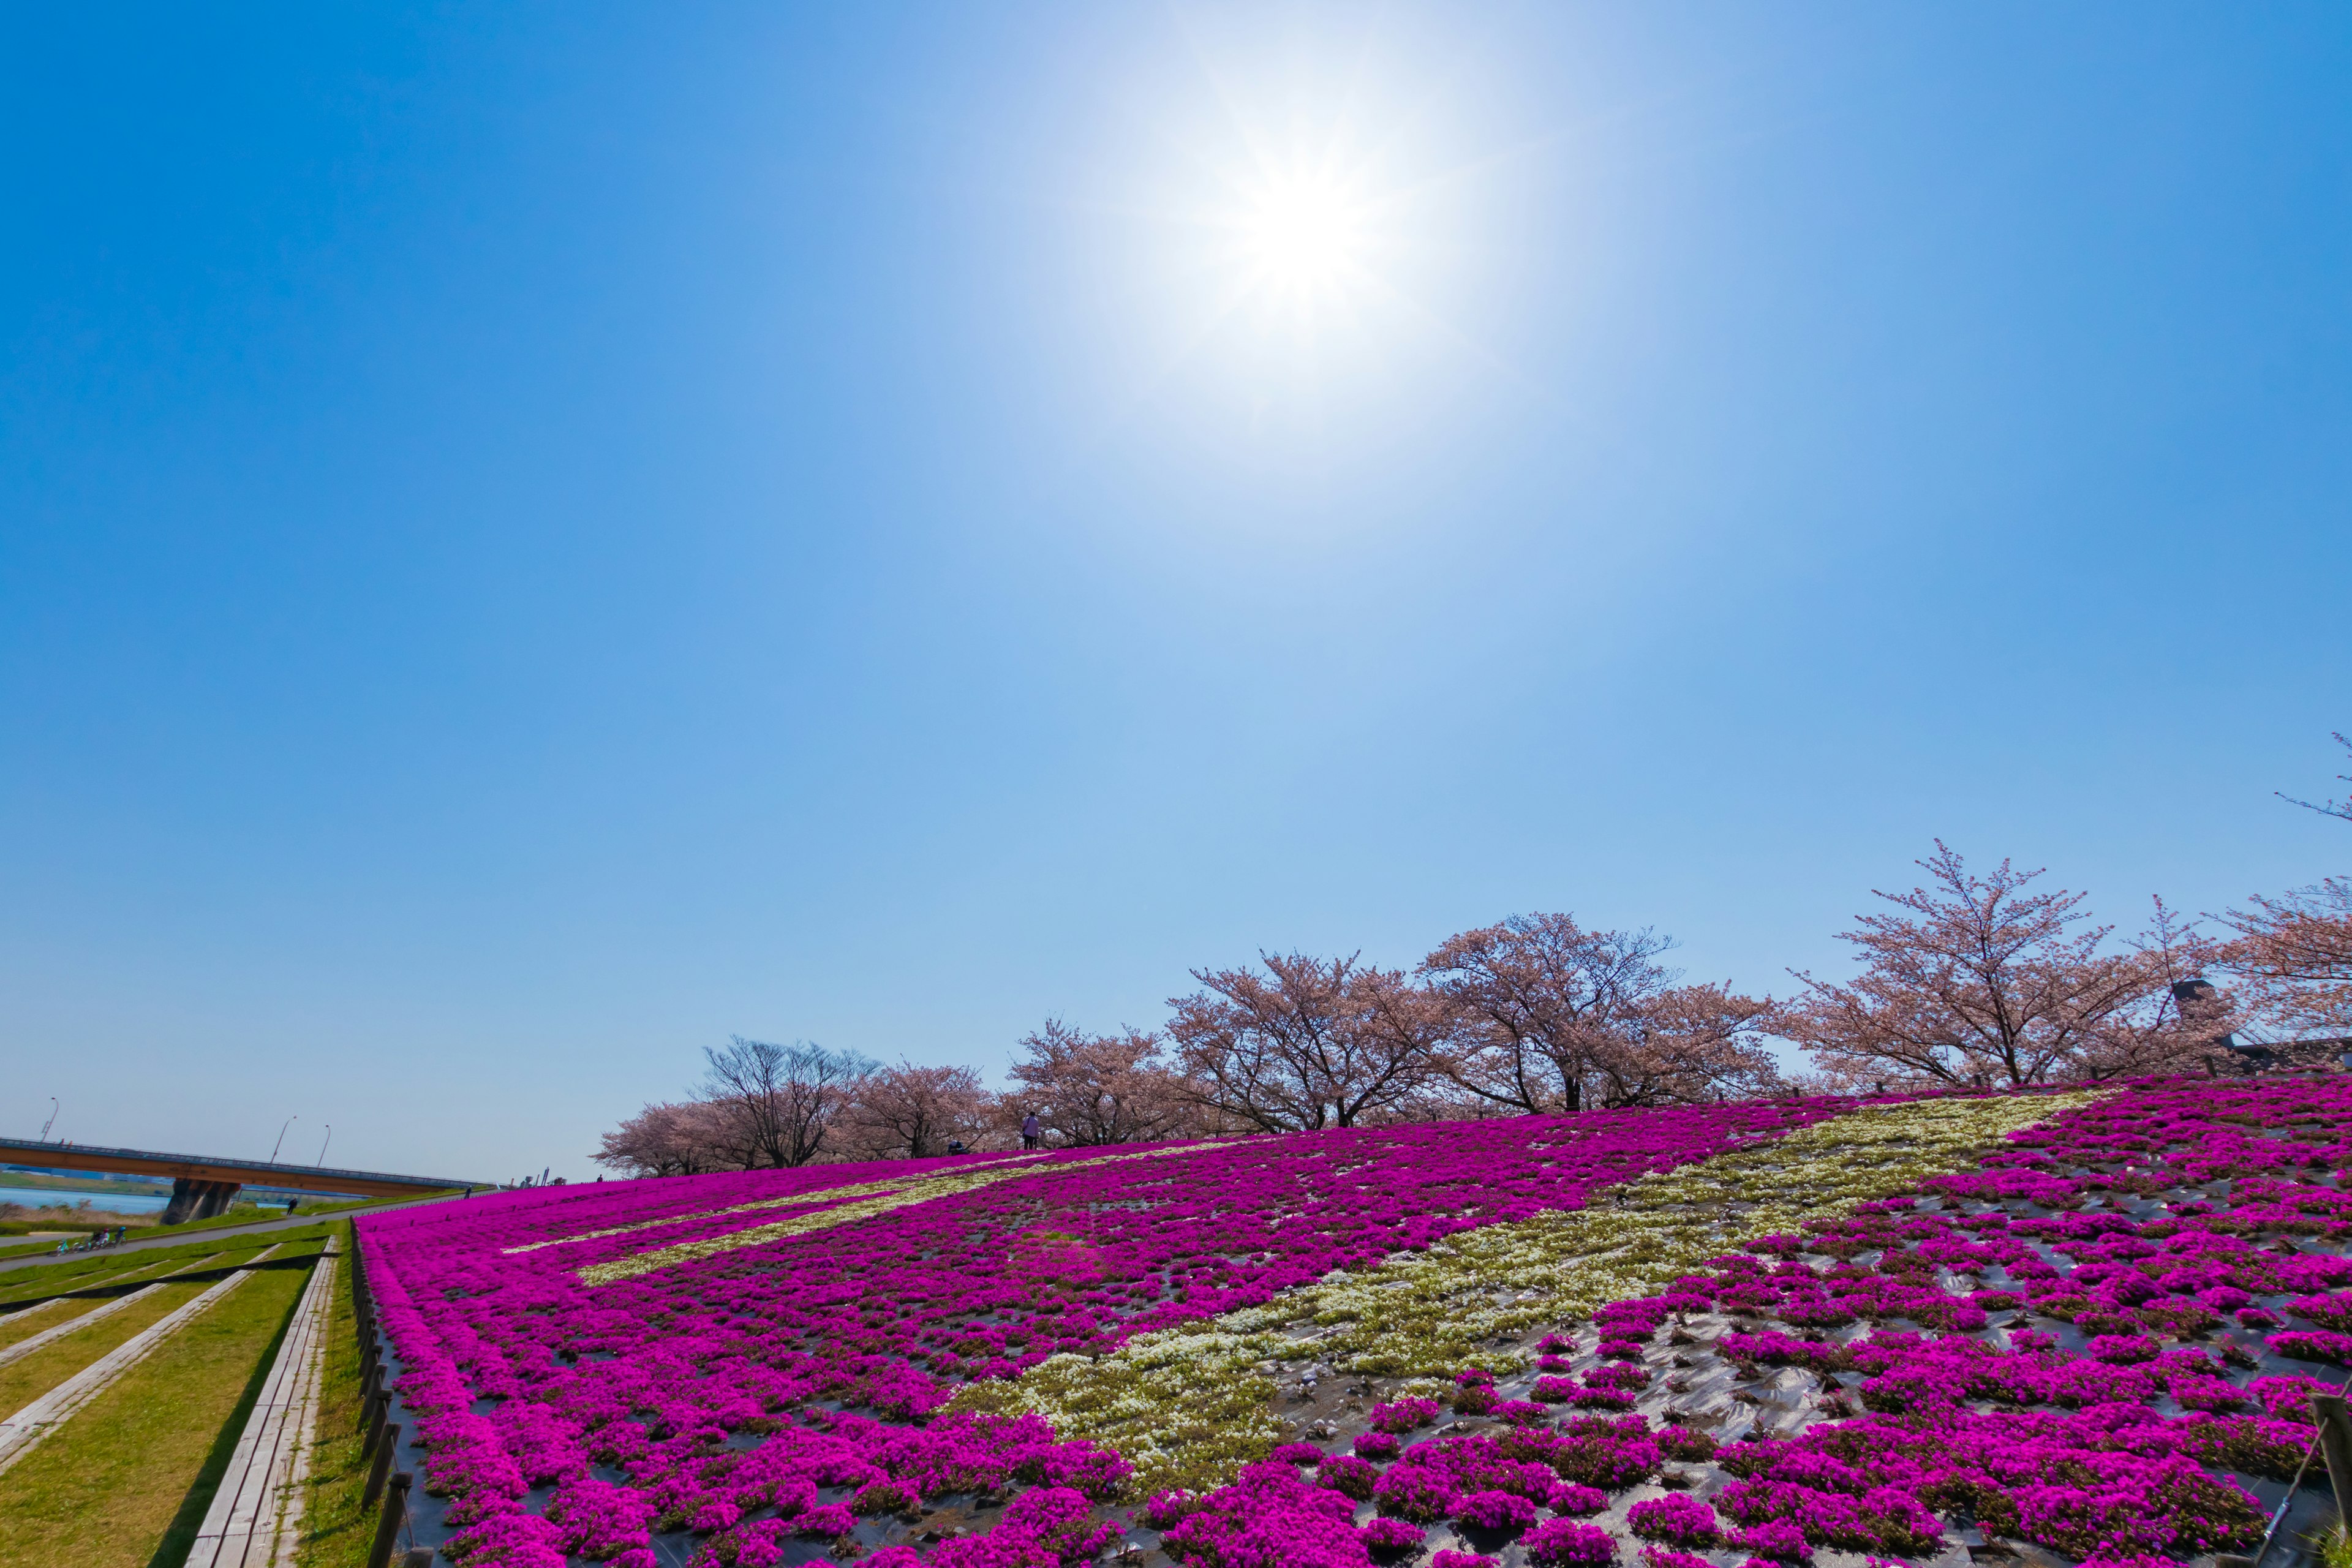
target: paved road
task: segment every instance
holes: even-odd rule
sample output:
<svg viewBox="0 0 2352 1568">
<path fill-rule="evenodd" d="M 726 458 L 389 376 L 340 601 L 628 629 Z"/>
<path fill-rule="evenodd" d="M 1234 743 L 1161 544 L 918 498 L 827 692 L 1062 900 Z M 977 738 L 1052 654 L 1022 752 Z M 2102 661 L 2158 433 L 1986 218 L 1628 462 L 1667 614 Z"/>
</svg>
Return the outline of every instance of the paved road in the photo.
<svg viewBox="0 0 2352 1568">
<path fill-rule="evenodd" d="M 139 1251 L 308 1226 L 360 1213 L 377 1214 L 433 1203 L 465 1201 L 453 1195 L 436 1195 L 406 1202 L 378 1205 L 362 1211 L 346 1211 L 342 1214 L 280 1218 L 148 1239 L 127 1239 L 117 1247 L 102 1249 L 104 1256 L 121 1256 Z M 1 1271 L 97 1256 L 81 1252 L 61 1256 L 51 1251 L 0 1259 Z"/>
</svg>

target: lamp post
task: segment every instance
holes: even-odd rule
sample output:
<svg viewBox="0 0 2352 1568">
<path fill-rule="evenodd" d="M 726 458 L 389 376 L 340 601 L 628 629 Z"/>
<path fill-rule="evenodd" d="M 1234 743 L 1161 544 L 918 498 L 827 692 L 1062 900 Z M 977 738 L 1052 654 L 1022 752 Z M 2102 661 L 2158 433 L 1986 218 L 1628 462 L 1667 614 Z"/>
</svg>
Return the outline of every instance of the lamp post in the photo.
<svg viewBox="0 0 2352 1568">
<path fill-rule="evenodd" d="M 299 1119 L 299 1115 L 289 1115 L 281 1125 L 281 1130 L 269 1159 L 269 1163 L 276 1163 L 278 1152 L 282 1145 L 284 1136 L 292 1121 Z"/>
<path fill-rule="evenodd" d="M 324 1154 L 331 1137 L 331 1123 L 326 1126 L 326 1136 L 322 1140 L 321 1148 L 317 1165 L 322 1167 Z"/>
<path fill-rule="evenodd" d="M 51 1096 L 52 1110 L 49 1119 L 45 1122 L 38 1142 L 46 1142 L 58 1112 L 58 1102 L 57 1097 Z"/>
</svg>

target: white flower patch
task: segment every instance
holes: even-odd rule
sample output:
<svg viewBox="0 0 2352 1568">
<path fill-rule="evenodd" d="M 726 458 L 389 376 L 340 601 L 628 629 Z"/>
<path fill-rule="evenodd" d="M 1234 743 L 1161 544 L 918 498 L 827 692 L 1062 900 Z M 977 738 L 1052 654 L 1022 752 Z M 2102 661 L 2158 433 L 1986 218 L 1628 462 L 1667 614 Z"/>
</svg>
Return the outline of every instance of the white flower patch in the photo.
<svg viewBox="0 0 2352 1568">
<path fill-rule="evenodd" d="M 1589 1206 L 1472 1230 L 1360 1272 L 1340 1271 L 1202 1326 L 1138 1336 L 1110 1356 L 1056 1355 L 1012 1381 L 973 1384 L 956 1399 L 954 1408 L 1041 1414 L 1061 1436 L 1115 1447 L 1136 1466 L 1136 1490 L 1214 1486 L 1285 1438 L 1287 1425 L 1270 1409 L 1278 1384 L 1259 1367 L 1318 1363 L 1364 1375 L 1432 1378 L 1472 1363 L 1501 1374 L 1528 1360 L 1513 1342 L 1580 1320 L 1604 1302 L 1650 1294 L 1743 1240 L 1848 1213 L 1858 1204 L 1914 1190 L 1927 1178 L 1960 1169 L 2004 1135 L 2098 1098 L 2088 1092 L 2032 1098 L 1944 1099 L 1864 1109 L 1673 1171 L 1648 1174 L 1597 1196 Z M 1294 1336 L 1311 1328 L 1323 1331 L 1309 1342 Z"/>
</svg>

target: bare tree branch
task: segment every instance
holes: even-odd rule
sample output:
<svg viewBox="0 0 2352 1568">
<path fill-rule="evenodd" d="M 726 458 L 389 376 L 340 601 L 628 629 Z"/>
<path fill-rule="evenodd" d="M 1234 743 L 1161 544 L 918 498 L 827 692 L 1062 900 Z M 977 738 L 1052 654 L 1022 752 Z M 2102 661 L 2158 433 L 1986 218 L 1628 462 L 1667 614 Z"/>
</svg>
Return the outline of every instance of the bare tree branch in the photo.
<svg viewBox="0 0 2352 1568">
<path fill-rule="evenodd" d="M 2352 822 L 2352 792 L 2347 792 L 2347 799 L 2341 802 L 2315 803 L 2284 795 L 2283 792 L 2274 792 L 2280 798 L 2315 813 Z M 2333 733 L 2333 739 L 2352 752 L 2352 742 L 2342 731 Z M 2338 781 L 2352 785 L 2352 774 L 2338 775 Z"/>
<path fill-rule="evenodd" d="M 877 1070 L 878 1064 L 855 1052 L 831 1050 L 805 1041 L 784 1046 L 735 1037 L 725 1049 L 705 1047 L 707 1072 L 702 1093 L 723 1112 L 727 1137 L 745 1168 L 799 1166 L 815 1158 L 824 1148 L 826 1133 L 862 1082 Z"/>
</svg>

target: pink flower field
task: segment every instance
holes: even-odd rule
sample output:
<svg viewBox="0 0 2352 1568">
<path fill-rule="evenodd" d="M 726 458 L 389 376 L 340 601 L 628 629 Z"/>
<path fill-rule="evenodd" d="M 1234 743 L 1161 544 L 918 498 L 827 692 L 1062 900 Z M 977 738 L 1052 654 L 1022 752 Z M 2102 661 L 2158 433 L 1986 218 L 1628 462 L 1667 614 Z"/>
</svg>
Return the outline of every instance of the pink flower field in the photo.
<svg viewBox="0 0 2352 1568">
<path fill-rule="evenodd" d="M 1292 1441 L 1243 1446 L 1215 1485 L 1141 1494 L 1130 1456 L 1029 1415 L 957 1408 L 964 1385 L 1011 1386 L 1049 1356 L 1081 1370 L 1142 1336 L 1207 1331 L 1317 1282 L 1449 1253 L 1462 1234 L 1643 1200 L 1661 1173 L 1724 1168 L 1796 1131 L 1829 1152 L 1863 1102 L 1832 1099 L 1452 1122 L 1243 1140 L 656 1179 L 505 1194 L 363 1219 L 361 1247 L 433 1492 L 457 1531 L 442 1550 L 466 1563 L 761 1564 L 861 1558 L 884 1568 L 1045 1568 L 1117 1552 L 1214 1568 L 1427 1562 L 1433 1568 L 1620 1562 L 1667 1568 L 1873 1557 L 1957 1567 L 2031 1549 L 2094 1566 L 2250 1549 L 2312 1437 L 2308 1395 L 2352 1368 L 2352 1198 L 2337 1184 L 2352 1121 L 2352 1078 L 2145 1083 L 2069 1102 L 1918 1187 L 1741 1245 L 1440 1378 L 1391 1379 L 1336 1365 L 1278 1394 L 1300 1416 Z"/>
</svg>

